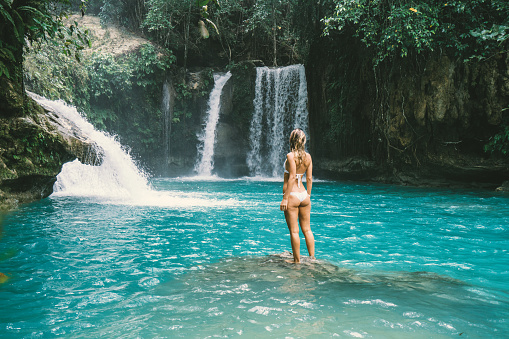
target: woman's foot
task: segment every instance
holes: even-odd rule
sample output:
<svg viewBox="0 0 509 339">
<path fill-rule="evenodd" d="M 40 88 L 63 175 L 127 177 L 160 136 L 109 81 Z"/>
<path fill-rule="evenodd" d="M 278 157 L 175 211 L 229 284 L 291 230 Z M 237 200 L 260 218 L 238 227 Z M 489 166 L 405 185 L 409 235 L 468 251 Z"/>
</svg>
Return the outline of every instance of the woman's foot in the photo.
<svg viewBox="0 0 509 339">
<path fill-rule="evenodd" d="M 300 263 L 300 261 L 293 260 L 287 259 L 289 260 L 284 260 L 288 263 Z"/>
</svg>

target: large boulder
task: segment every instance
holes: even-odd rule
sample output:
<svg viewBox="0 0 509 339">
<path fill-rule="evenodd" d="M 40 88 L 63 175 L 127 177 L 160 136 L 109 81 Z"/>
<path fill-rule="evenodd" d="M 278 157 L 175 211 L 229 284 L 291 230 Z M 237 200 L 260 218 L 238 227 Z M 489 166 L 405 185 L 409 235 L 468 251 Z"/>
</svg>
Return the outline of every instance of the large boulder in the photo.
<svg viewBox="0 0 509 339">
<path fill-rule="evenodd" d="M 22 117 L 0 119 L 0 209 L 11 209 L 22 203 L 26 203 L 47 197 L 53 192 L 53 185 L 64 163 L 77 159 L 84 163 L 92 165 L 101 165 L 103 150 L 80 131 L 74 123 L 56 112 L 40 106 L 32 100 L 27 99 L 30 114 Z"/>
</svg>

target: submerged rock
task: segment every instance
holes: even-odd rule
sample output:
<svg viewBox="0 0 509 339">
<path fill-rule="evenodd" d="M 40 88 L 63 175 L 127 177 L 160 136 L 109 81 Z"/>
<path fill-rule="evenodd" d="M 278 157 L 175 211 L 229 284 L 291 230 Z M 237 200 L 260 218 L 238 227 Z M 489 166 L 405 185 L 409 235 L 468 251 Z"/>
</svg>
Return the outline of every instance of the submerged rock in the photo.
<svg viewBox="0 0 509 339">
<path fill-rule="evenodd" d="M 97 165 L 101 164 L 103 151 L 91 140 L 80 131 L 75 124 L 56 112 L 40 106 L 29 98 L 30 113 L 28 116 L 5 119 L 0 119 L 0 209 L 11 209 L 20 204 L 38 200 L 48 196 L 53 192 L 53 185 L 64 163 L 77 159 L 86 164 Z"/>
<path fill-rule="evenodd" d="M 501 186 L 496 189 L 496 191 L 507 192 L 509 192 L 509 181 L 505 181 Z"/>
<path fill-rule="evenodd" d="M 2 284 L 6 283 L 9 279 L 10 278 L 6 275 L 0 272 L 0 284 Z"/>
</svg>

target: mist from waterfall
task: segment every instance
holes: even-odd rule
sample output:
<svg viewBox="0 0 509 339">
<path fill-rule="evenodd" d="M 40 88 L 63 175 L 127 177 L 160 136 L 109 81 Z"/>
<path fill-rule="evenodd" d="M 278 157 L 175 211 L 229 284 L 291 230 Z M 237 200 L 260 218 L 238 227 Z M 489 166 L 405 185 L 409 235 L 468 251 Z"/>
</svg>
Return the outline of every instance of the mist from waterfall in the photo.
<svg viewBox="0 0 509 339">
<path fill-rule="evenodd" d="M 214 148 L 216 137 L 216 129 L 221 108 L 221 99 L 222 89 L 231 76 L 230 71 L 225 74 L 214 74 L 214 87 L 209 97 L 208 108 L 206 116 L 206 120 L 202 131 L 198 136 L 199 143 L 198 146 L 198 158 L 194 168 L 198 176 L 203 176 L 207 177 L 212 175 L 212 171 L 214 167 Z"/>
<path fill-rule="evenodd" d="M 250 126 L 250 150 L 246 159 L 251 176 L 265 176 L 278 177 L 281 173 L 285 154 L 288 150 L 288 138 L 291 131 L 296 128 L 301 128 L 306 134 L 309 139 L 307 100 L 307 86 L 304 65 L 293 65 L 279 68 L 256 67 L 255 97 L 253 102 L 254 110 Z"/>
</svg>

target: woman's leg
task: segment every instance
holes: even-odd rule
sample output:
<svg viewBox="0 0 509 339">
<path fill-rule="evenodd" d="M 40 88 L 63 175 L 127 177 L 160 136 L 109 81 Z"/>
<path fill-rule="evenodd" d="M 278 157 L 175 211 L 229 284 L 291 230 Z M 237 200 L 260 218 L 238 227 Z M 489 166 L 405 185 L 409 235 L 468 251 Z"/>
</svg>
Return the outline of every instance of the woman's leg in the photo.
<svg viewBox="0 0 509 339">
<path fill-rule="evenodd" d="M 295 264 L 296 263 L 300 262 L 300 246 L 299 229 L 298 220 L 299 208 L 295 206 L 289 204 L 288 209 L 284 212 L 290 235 L 291 245 Z"/>
<path fill-rule="evenodd" d="M 311 203 L 308 203 L 307 205 L 299 207 L 298 219 L 299 219 L 300 226 L 305 237 L 306 244 L 310 257 L 315 258 L 315 245 L 314 236 L 311 230 L 310 225 L 310 217 Z"/>
</svg>

